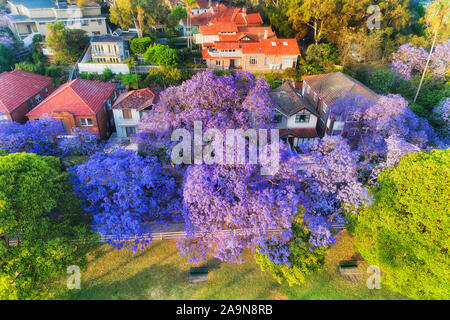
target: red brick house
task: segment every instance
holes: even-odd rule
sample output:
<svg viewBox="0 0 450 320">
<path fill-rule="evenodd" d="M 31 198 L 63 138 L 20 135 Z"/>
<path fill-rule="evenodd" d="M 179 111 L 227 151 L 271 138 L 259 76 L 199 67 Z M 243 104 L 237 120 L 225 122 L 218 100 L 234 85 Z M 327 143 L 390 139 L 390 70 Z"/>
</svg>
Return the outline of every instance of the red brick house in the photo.
<svg viewBox="0 0 450 320">
<path fill-rule="evenodd" d="M 27 121 L 26 114 L 36 106 L 50 94 L 54 91 L 54 87 L 51 78 L 36 74 L 18 70 L 8 72 L 0 73 L 0 119 L 23 123 Z"/>
<path fill-rule="evenodd" d="M 53 93 L 27 114 L 30 120 L 34 120 L 46 115 L 50 115 L 59 120 L 69 135 L 72 127 L 78 127 L 88 129 L 97 133 L 100 138 L 107 139 L 114 130 L 114 121 L 112 115 L 112 106 L 119 94 L 119 92 L 115 84 L 81 79 L 75 79 L 61 86 Z"/>
</svg>

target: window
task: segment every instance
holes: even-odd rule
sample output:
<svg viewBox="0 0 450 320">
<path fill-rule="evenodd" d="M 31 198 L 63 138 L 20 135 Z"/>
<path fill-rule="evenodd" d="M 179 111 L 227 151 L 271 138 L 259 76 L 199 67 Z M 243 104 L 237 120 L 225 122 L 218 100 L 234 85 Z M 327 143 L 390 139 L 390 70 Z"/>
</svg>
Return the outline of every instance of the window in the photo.
<svg viewBox="0 0 450 320">
<path fill-rule="evenodd" d="M 323 104 L 323 112 L 326 113 L 327 113 L 327 106 L 324 102 Z"/>
<path fill-rule="evenodd" d="M 313 97 L 314 101 L 317 101 L 317 95 L 314 91 L 314 99 Z"/>
<path fill-rule="evenodd" d="M 216 66 L 220 66 L 221 65 L 221 61 L 219 60 L 215 60 L 215 62 Z"/>
<path fill-rule="evenodd" d="M 265 58 L 264 62 L 265 60 L 264 64 L 267 65 L 268 65 L 268 57 L 265 57 Z"/>
<path fill-rule="evenodd" d="M 65 132 L 66 130 L 67 132 L 66 123 L 65 125 L 65 120 L 64 119 L 60 119 L 60 121 L 61 125 Z"/>
<path fill-rule="evenodd" d="M 9 119 L 7 115 L 0 115 L 0 121 L 9 120 Z"/>
<path fill-rule="evenodd" d="M 275 114 L 274 117 L 274 123 L 281 123 L 282 121 L 282 116 L 279 114 Z"/>
<path fill-rule="evenodd" d="M 249 61 L 250 65 L 256 65 L 257 63 L 257 58 L 255 57 L 250 57 L 250 63 Z"/>
<path fill-rule="evenodd" d="M 34 102 L 33 99 L 29 99 L 28 102 L 28 110 L 30 111 L 32 110 L 34 106 Z"/>
<path fill-rule="evenodd" d="M 36 102 L 39 103 L 42 101 L 40 94 L 37 94 L 35 97 Z"/>
<path fill-rule="evenodd" d="M 45 89 L 46 95 L 48 95 L 49 91 L 47 87 Z"/>
<path fill-rule="evenodd" d="M 123 118 L 126 119 L 132 119 L 132 114 L 131 109 L 122 109 Z"/>
<path fill-rule="evenodd" d="M 91 118 L 80 118 L 81 127 L 82 126 L 93 126 L 93 123 Z"/>
<path fill-rule="evenodd" d="M 311 93 L 310 92 L 310 87 L 308 84 L 307 89 L 307 94 Z"/>
<path fill-rule="evenodd" d="M 108 109 L 111 109 L 111 102 L 108 98 L 107 103 Z"/>
<path fill-rule="evenodd" d="M 103 20 L 101 19 L 97 19 L 97 21 L 98 25 L 102 25 L 103 24 Z M 99 33 L 100 33 L 100 32 L 99 31 Z"/>
<path fill-rule="evenodd" d="M 296 115 L 296 117 L 295 122 L 298 123 L 308 123 L 310 120 L 310 115 Z"/>
<path fill-rule="evenodd" d="M 81 20 L 81 25 L 84 26 L 88 26 L 89 25 L 89 21 L 87 20 Z"/>
<path fill-rule="evenodd" d="M 134 135 L 136 132 L 136 128 L 134 127 L 125 127 L 126 132 L 126 136 L 129 137 L 132 135 Z"/>
</svg>

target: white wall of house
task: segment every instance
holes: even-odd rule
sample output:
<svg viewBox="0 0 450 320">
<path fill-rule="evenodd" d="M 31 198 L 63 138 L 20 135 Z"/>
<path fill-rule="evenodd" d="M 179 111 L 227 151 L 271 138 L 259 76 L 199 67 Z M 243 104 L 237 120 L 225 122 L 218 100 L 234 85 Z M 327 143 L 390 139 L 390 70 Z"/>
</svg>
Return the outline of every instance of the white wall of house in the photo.
<svg viewBox="0 0 450 320">
<path fill-rule="evenodd" d="M 127 137 L 127 127 L 132 127 L 136 128 L 136 133 L 137 131 L 137 125 L 141 117 L 141 112 L 137 110 L 133 109 L 131 109 L 131 114 L 132 118 L 131 119 L 127 119 L 123 117 L 123 113 L 122 109 L 113 109 L 113 114 L 116 127 L 117 137 L 118 137 L 122 138 Z"/>
<path fill-rule="evenodd" d="M 287 120 L 286 128 L 314 128 L 316 127 L 318 118 L 314 115 L 308 112 L 301 112 L 297 114 L 290 117 Z M 297 115 L 309 115 L 309 121 L 307 122 L 296 122 L 296 119 Z"/>
</svg>

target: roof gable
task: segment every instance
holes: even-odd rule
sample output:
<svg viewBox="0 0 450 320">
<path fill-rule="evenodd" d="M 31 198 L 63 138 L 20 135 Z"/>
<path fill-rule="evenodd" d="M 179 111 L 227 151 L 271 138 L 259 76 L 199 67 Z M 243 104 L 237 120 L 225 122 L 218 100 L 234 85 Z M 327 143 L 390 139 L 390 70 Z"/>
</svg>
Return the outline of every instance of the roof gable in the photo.
<svg viewBox="0 0 450 320">
<path fill-rule="evenodd" d="M 142 110 L 156 103 L 157 95 L 148 88 L 143 89 L 131 91 L 122 93 L 117 100 L 112 108 L 115 109 L 131 109 Z"/>
<path fill-rule="evenodd" d="M 114 84 L 82 79 L 75 79 L 61 86 L 35 108 L 26 115 L 41 116 L 56 111 L 64 111 L 69 112 L 75 115 L 95 115 L 100 111 L 108 98 L 109 98 L 116 88 Z"/>
</svg>

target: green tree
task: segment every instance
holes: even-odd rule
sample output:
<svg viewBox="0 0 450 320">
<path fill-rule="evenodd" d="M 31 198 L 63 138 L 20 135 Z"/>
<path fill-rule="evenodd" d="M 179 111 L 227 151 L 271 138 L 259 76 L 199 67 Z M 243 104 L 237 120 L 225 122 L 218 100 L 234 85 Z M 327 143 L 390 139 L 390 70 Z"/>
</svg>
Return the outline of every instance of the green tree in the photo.
<svg viewBox="0 0 450 320">
<path fill-rule="evenodd" d="M 325 262 L 325 258 L 328 252 L 328 248 L 322 246 L 316 247 L 312 250 L 310 250 L 310 245 L 308 241 L 310 236 L 310 231 L 303 225 L 303 213 L 298 213 L 292 226 L 292 233 L 293 235 L 287 245 L 289 247 L 290 251 L 289 259 L 290 265 L 284 264 L 278 264 L 269 260 L 268 254 L 260 254 L 260 248 L 256 249 L 255 258 L 256 262 L 260 265 L 262 271 L 269 271 L 272 275 L 280 284 L 285 280 L 290 286 L 303 284 L 307 277 L 322 268 Z"/>
<path fill-rule="evenodd" d="M 149 74 L 147 75 L 145 80 L 147 84 L 156 84 L 164 88 L 180 85 L 182 83 L 183 77 L 182 72 L 178 69 L 174 67 L 168 66 L 164 66 L 157 69 L 150 69 Z"/>
<path fill-rule="evenodd" d="M 168 9 L 163 0 L 116 0 L 110 10 L 110 19 L 112 23 L 119 24 L 122 28 L 127 29 L 132 26 L 136 28 L 138 33 L 138 37 L 143 37 L 143 31 L 146 26 L 150 26 L 161 22 L 168 14 Z"/>
<path fill-rule="evenodd" d="M 356 245 L 361 254 L 370 264 L 379 266 L 382 272 L 382 282 L 395 291 L 415 299 L 450 299 L 450 272 L 448 263 L 450 222 L 448 206 L 450 199 L 450 149 L 446 150 L 433 150 L 428 153 L 420 152 L 406 155 L 395 168 L 389 169 L 381 174 L 378 179 L 378 186 L 374 191 L 375 201 L 369 208 L 364 208 L 358 217 L 358 223 L 355 231 Z"/>
<path fill-rule="evenodd" d="M 135 54 L 141 54 L 145 53 L 152 43 L 154 43 L 156 39 L 154 39 L 150 37 L 141 37 L 143 38 L 138 38 L 130 40 L 130 47 L 131 51 Z"/>
<path fill-rule="evenodd" d="M 126 87 L 128 89 L 138 89 L 139 85 L 138 80 L 139 82 L 139 76 L 136 74 L 124 74 L 122 78 L 122 85 Z"/>
<path fill-rule="evenodd" d="M 52 24 L 46 24 L 49 31 L 48 35 L 46 36 L 46 40 L 49 46 L 55 53 L 55 60 L 57 63 L 66 64 L 76 62 L 89 43 L 89 38 L 84 30 L 66 28 L 62 22 L 58 21 Z"/>
<path fill-rule="evenodd" d="M 375 71 L 371 77 L 369 79 L 369 87 L 376 92 L 376 93 L 385 95 L 391 92 L 391 89 L 394 82 L 394 76 L 393 72 L 389 69 L 380 69 L 376 71 Z"/>
<path fill-rule="evenodd" d="M 9 48 L 1 44 L 0 45 L 0 73 L 1 73 L 5 71 L 10 71 L 14 65 L 15 61 L 16 63 L 16 58 L 14 52 Z"/>
<path fill-rule="evenodd" d="M 178 5 L 172 9 L 170 15 L 168 16 L 167 23 L 170 28 L 172 28 L 176 27 L 179 23 L 181 19 L 187 18 L 187 12 L 185 8 L 181 5 Z"/>
<path fill-rule="evenodd" d="M 332 44 L 326 43 L 322 43 L 320 44 L 312 44 L 307 48 L 306 53 L 306 62 L 311 64 L 325 68 L 329 68 L 337 62 L 338 55 L 337 51 Z"/>
<path fill-rule="evenodd" d="M 57 208 L 75 209 L 81 206 L 73 195 L 72 188 L 65 175 L 61 173 L 60 160 L 52 157 L 39 156 L 35 154 L 18 153 L 0 156 L 0 299 L 38 299 L 51 297 L 51 283 L 55 278 L 64 274 L 66 269 L 70 265 L 83 265 L 87 247 L 70 241 L 70 239 L 86 239 L 90 232 L 88 226 L 80 222 L 79 217 L 75 218 L 74 212 L 58 211 Z M 19 236 L 17 245 L 8 245 L 5 237 Z"/>
<path fill-rule="evenodd" d="M 160 44 L 154 44 L 148 48 L 144 55 L 145 60 L 155 65 L 170 66 L 174 67 L 178 65 L 179 59 L 178 55 L 176 50 L 171 48 L 168 46 Z"/>
</svg>

